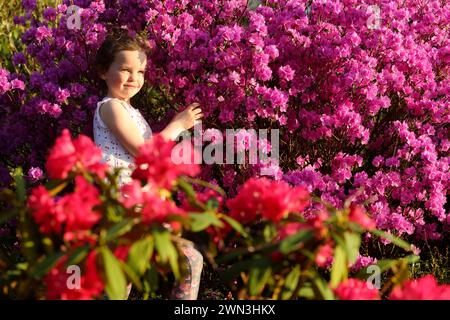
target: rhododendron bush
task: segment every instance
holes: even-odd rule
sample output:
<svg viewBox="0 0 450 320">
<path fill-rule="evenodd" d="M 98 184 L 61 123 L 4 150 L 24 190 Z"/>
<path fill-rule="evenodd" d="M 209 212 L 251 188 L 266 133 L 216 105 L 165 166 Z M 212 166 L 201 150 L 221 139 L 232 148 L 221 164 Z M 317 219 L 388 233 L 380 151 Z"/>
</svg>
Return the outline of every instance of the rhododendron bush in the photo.
<svg viewBox="0 0 450 320">
<path fill-rule="evenodd" d="M 379 299 L 392 291 L 389 297 L 395 299 L 449 299 L 450 287 L 438 285 L 432 275 L 415 282 L 408 281 L 408 263 L 417 261 L 417 255 L 406 255 L 412 250 L 412 246 L 398 238 L 376 229 L 374 220 L 349 198 L 342 210 L 337 210 L 327 203 L 311 215 L 305 215 L 304 210 L 311 202 L 317 203 L 318 199 L 312 199 L 304 187 L 291 187 L 286 182 L 269 180 L 265 178 L 252 178 L 243 185 L 236 197 L 225 200 L 223 191 L 219 187 L 193 178 L 200 172 L 197 164 L 176 165 L 171 161 L 173 142 L 166 142 L 158 135 L 140 148 L 131 182 L 119 188 L 117 182 L 120 169 L 112 170 L 100 162 L 101 151 L 88 137 L 81 135 L 74 139 L 65 129 L 50 151 L 46 164 L 50 179 L 47 184 L 34 187 L 25 202 L 25 183 L 19 171 L 15 172 L 16 192 L 4 193 L 19 220 L 17 229 L 21 240 L 22 259 L 18 262 L 2 261 L 0 284 L 2 294 L 11 298 L 66 299 L 127 299 L 127 282 L 131 284 L 147 298 L 161 294 L 160 285 L 169 281 L 168 276 L 172 273 L 176 279 L 187 271 L 180 246 L 190 244 L 184 237 L 189 236 L 197 243 L 213 268 L 220 272 L 221 278 L 239 298 L 306 299 Z M 363 231 L 388 239 L 404 250 L 404 257 L 396 260 L 384 260 L 372 263 L 382 273 L 391 270 L 393 274 L 380 291 L 364 279 L 370 275 L 360 262 L 359 251 Z M 79 270 L 78 277 L 72 274 L 73 270 Z"/>
<path fill-rule="evenodd" d="M 277 128 L 281 129 L 280 168 L 276 177 L 297 185 L 306 185 L 309 191 L 338 207 L 342 207 L 345 198 L 363 188 L 356 199 L 359 204 L 375 196 L 369 207 L 379 228 L 423 240 L 442 240 L 448 229 L 449 151 L 449 73 L 450 51 L 448 33 L 450 4 L 445 1 L 386 1 L 379 3 L 368 1 L 265 1 L 259 6 L 246 7 L 248 1 L 209 1 L 79 0 L 72 3 L 80 7 L 78 29 L 73 11 L 66 13 L 71 0 L 39 12 L 35 11 L 35 1 L 23 1 L 25 15 L 14 17 L 15 22 L 29 27 L 20 38 L 26 48 L 12 57 L 17 72 L 0 70 L 0 103 L 2 107 L 0 141 L 2 185 L 9 185 L 12 180 L 7 171 L 22 165 L 32 180 L 41 177 L 46 152 L 63 127 L 90 135 L 93 108 L 102 95 L 93 64 L 95 52 L 108 30 L 115 26 L 123 26 L 133 32 L 146 33 L 152 50 L 146 75 L 148 85 L 133 102 L 153 122 L 171 114 L 173 107 L 199 101 L 205 111 L 204 128 Z M 252 166 L 204 166 L 204 178 L 217 180 L 232 192 L 249 177 L 257 173 Z M 379 17 L 374 15 L 373 4 L 379 7 Z"/>
</svg>

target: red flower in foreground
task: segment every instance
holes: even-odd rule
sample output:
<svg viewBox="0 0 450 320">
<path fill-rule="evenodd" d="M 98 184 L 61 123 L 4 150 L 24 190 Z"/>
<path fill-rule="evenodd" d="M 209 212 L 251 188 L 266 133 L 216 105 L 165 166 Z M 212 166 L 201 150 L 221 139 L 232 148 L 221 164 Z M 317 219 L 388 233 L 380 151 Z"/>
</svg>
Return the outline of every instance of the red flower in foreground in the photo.
<svg viewBox="0 0 450 320">
<path fill-rule="evenodd" d="M 419 279 L 407 280 L 401 285 L 395 287 L 392 291 L 390 295 L 390 300 L 450 300 L 450 285 L 438 285 L 433 275 L 428 275 Z"/>
<path fill-rule="evenodd" d="M 271 181 L 271 184 L 269 188 L 264 191 L 263 201 L 262 216 L 269 220 L 276 222 L 282 219 L 290 212 L 301 212 L 309 204 L 309 194 L 305 188 L 299 187 L 292 188 L 287 183 L 280 181 Z"/>
<path fill-rule="evenodd" d="M 133 180 L 131 183 L 127 184 L 122 187 L 122 194 L 121 201 L 127 209 L 140 204 L 142 207 L 141 211 L 142 221 L 145 224 L 150 224 L 154 222 L 162 223 L 167 221 L 168 216 L 173 215 L 185 216 L 186 212 L 177 206 L 170 200 L 161 198 L 161 197 L 153 188 L 143 191 L 138 180 Z"/>
<path fill-rule="evenodd" d="M 96 244 L 98 239 L 98 235 L 94 233 L 91 232 L 91 230 L 76 230 L 78 231 L 73 231 L 65 232 L 63 237 L 65 241 L 70 242 L 72 247 L 82 246 L 83 245 L 87 244 L 94 245 Z"/>
<path fill-rule="evenodd" d="M 94 210 L 94 206 L 100 204 L 99 196 L 99 192 L 94 186 L 90 184 L 81 176 L 75 177 L 75 191 L 62 197 L 56 201 L 43 186 L 39 186 L 33 189 L 31 194 L 28 200 L 28 204 L 32 211 L 34 219 L 39 226 L 40 231 L 45 234 L 53 233 L 58 234 L 64 231 L 64 239 L 68 241 L 85 242 L 92 242 L 93 238 L 91 238 L 88 231 L 101 219 L 101 213 Z"/>
<path fill-rule="evenodd" d="M 52 148 L 49 156 L 47 159 L 46 167 L 49 175 L 52 178 L 66 178 L 68 174 L 72 169 L 74 167 L 77 160 L 75 148 L 72 142 L 71 136 L 68 130 L 64 129 L 61 135 L 56 140 L 55 144 Z"/>
<path fill-rule="evenodd" d="M 98 222 L 101 218 L 101 213 L 94 210 L 93 208 L 101 203 L 99 197 L 99 191 L 81 176 L 77 176 L 75 179 L 75 192 L 61 198 L 58 203 L 66 215 L 66 225 L 65 230 L 67 231 L 88 230 Z"/>
<path fill-rule="evenodd" d="M 359 279 L 350 278 L 343 282 L 339 284 L 339 285 L 334 291 L 340 300 L 379 300 L 380 298 L 377 288 L 369 288 L 367 282 Z"/>
<path fill-rule="evenodd" d="M 116 258 L 123 262 L 126 262 L 127 260 L 130 248 L 130 246 L 128 245 L 120 245 L 114 250 L 114 254 Z"/>
<path fill-rule="evenodd" d="M 239 191 L 238 195 L 235 198 L 227 200 L 226 204 L 230 210 L 230 216 L 242 223 L 249 223 L 255 220 L 257 216 L 257 214 L 261 213 L 263 205 L 261 201 L 262 196 L 266 188 L 269 181 L 266 179 L 262 179 L 259 182 L 258 179 L 253 178 L 246 181 L 246 182 Z"/>
<path fill-rule="evenodd" d="M 57 264 L 43 279 L 47 289 L 46 294 L 46 299 L 79 300 L 87 300 L 94 299 L 102 293 L 104 289 L 104 284 L 97 268 L 95 251 L 90 252 L 85 261 L 84 272 L 79 279 L 76 279 L 76 273 L 66 268 L 67 256 L 62 257 Z"/>
<path fill-rule="evenodd" d="M 277 222 L 284 217 L 290 212 L 298 212 L 303 210 L 309 203 L 309 195 L 305 188 L 301 187 L 292 188 L 285 181 L 275 181 L 264 178 L 251 178 L 243 185 L 236 197 L 227 201 L 227 205 L 230 210 L 230 216 L 243 223 L 248 223 L 254 220 L 259 213 L 265 218 L 272 221 Z"/>
<path fill-rule="evenodd" d="M 144 193 L 140 182 L 136 180 L 132 180 L 131 182 L 126 184 L 121 187 L 121 201 L 123 205 L 127 208 L 130 208 L 138 204 L 143 204 L 144 200 Z"/>
<path fill-rule="evenodd" d="M 168 215 L 174 215 L 185 216 L 186 212 L 176 206 L 172 201 L 164 200 L 158 195 L 154 193 L 148 192 L 145 197 L 145 204 L 142 210 L 142 222 L 145 224 L 150 224 L 154 222 L 158 222 L 161 223 L 167 221 Z"/>
<path fill-rule="evenodd" d="M 191 157 L 188 157 L 182 161 L 176 152 L 172 153 L 174 149 L 175 143 L 174 141 L 166 141 L 161 135 L 155 135 L 149 142 L 140 147 L 138 155 L 135 160 L 136 168 L 132 175 L 133 178 L 141 180 L 145 180 L 152 184 L 162 188 L 171 189 L 175 180 L 181 175 L 186 175 L 193 176 L 197 175 L 200 171 L 199 165 L 194 163 L 193 158 L 194 151 L 191 145 L 186 145 L 177 145 L 177 150 L 179 146 L 181 150 L 189 150 Z"/>
<path fill-rule="evenodd" d="M 350 220 L 359 224 L 364 228 L 370 230 L 375 228 L 376 226 L 375 221 L 367 215 L 363 207 L 352 203 L 349 209 L 350 209 L 349 218 Z"/>
<path fill-rule="evenodd" d="M 65 213 L 60 210 L 56 205 L 56 201 L 50 194 L 45 187 L 41 185 L 33 189 L 28 199 L 28 205 L 32 212 L 34 218 L 36 222 L 39 226 L 39 230 L 44 234 L 59 233 L 62 231 L 62 225 L 65 221 L 66 217 Z"/>
<path fill-rule="evenodd" d="M 80 134 L 75 140 L 72 140 L 70 133 L 68 129 L 64 129 L 61 135 L 56 140 L 55 144 L 51 149 L 47 160 L 46 167 L 50 178 L 57 179 L 65 179 L 70 171 L 80 168 L 96 174 L 100 177 L 103 178 L 108 167 L 107 164 L 101 163 L 102 155 L 101 149 L 97 147 L 89 137 Z"/>
</svg>

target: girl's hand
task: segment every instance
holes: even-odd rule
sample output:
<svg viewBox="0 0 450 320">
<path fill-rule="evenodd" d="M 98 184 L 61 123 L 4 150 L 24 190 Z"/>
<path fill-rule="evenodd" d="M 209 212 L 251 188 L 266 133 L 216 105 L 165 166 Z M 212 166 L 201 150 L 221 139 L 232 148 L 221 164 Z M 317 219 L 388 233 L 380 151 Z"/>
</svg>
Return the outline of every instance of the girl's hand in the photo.
<svg viewBox="0 0 450 320">
<path fill-rule="evenodd" d="M 179 113 L 173 118 L 172 123 L 180 128 L 182 131 L 187 130 L 191 128 L 196 124 L 201 121 L 201 119 L 203 116 L 202 110 L 199 108 L 199 104 L 197 103 L 192 103 L 183 111 Z"/>
<path fill-rule="evenodd" d="M 203 115 L 198 103 L 194 103 L 189 105 L 185 110 L 177 114 L 167 126 L 160 133 L 164 139 L 169 140 L 176 140 L 180 133 L 191 128 L 196 124 L 200 122 Z"/>
</svg>

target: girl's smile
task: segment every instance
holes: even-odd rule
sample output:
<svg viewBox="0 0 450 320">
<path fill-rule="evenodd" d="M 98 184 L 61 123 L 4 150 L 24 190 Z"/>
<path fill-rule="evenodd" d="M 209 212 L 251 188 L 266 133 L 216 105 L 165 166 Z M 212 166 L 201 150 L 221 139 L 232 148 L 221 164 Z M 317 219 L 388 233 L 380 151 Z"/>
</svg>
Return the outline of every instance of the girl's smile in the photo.
<svg viewBox="0 0 450 320">
<path fill-rule="evenodd" d="M 144 82 L 144 74 L 147 61 L 145 53 L 139 50 L 124 50 L 117 53 L 113 62 L 106 73 L 102 74 L 101 77 L 105 80 L 108 87 L 108 96 L 118 98 L 128 102 L 130 98 L 137 94 L 142 87 Z"/>
</svg>

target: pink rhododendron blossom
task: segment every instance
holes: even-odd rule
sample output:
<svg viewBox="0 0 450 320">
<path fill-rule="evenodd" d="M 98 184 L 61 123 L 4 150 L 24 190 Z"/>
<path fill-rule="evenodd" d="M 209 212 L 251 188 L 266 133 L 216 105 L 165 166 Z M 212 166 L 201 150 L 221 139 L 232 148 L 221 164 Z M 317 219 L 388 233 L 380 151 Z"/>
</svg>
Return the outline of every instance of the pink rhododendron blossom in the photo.
<svg viewBox="0 0 450 320">
<path fill-rule="evenodd" d="M 41 42 L 43 39 L 51 37 L 52 34 L 51 29 L 48 28 L 44 26 L 41 26 L 36 29 L 36 33 L 35 35 L 38 42 Z"/>
<path fill-rule="evenodd" d="M 45 234 L 62 234 L 67 241 L 80 242 L 90 242 L 94 240 L 87 231 L 91 229 L 94 225 L 98 223 L 101 217 L 101 213 L 95 210 L 95 206 L 100 205 L 99 192 L 96 187 L 87 182 L 82 176 L 75 177 L 75 191 L 65 195 L 57 199 L 51 196 L 44 186 L 39 186 L 33 189 L 28 201 L 29 206 L 36 222 L 39 226 L 40 231 Z"/>
<path fill-rule="evenodd" d="M 37 181 L 43 178 L 43 171 L 39 168 L 32 167 L 28 172 L 28 176 L 34 181 Z"/>
<path fill-rule="evenodd" d="M 334 291 L 337 297 L 341 300 L 381 300 L 377 289 L 372 287 L 372 288 L 367 287 L 369 282 L 357 279 L 351 278 L 340 283 L 338 287 Z"/>
<path fill-rule="evenodd" d="M 325 244 L 320 246 L 315 258 L 315 262 L 317 266 L 324 268 L 328 266 L 332 263 L 333 259 L 333 254 L 334 252 L 333 247 L 331 243 L 330 243 Z"/>
<path fill-rule="evenodd" d="M 195 163 L 195 151 L 192 146 L 186 145 L 186 148 L 180 147 L 181 152 L 187 151 L 191 153 L 190 155 L 176 154 L 172 153 L 175 143 L 171 141 L 165 141 L 160 135 L 156 135 L 147 143 L 139 148 L 139 152 L 135 160 L 136 168 L 132 174 L 132 178 L 145 180 L 154 185 L 162 188 L 171 189 L 176 179 L 181 175 L 196 176 L 199 172 L 199 165 Z M 177 163 L 178 159 L 181 163 Z"/>
<path fill-rule="evenodd" d="M 35 220 L 39 226 L 39 230 L 44 234 L 56 233 L 60 233 L 62 230 L 62 226 L 66 219 L 66 215 L 56 206 L 56 201 L 45 188 L 44 186 L 38 186 L 32 190 L 31 194 L 28 199 L 28 205 L 33 212 L 33 215 Z"/>
<path fill-rule="evenodd" d="M 53 300 L 90 300 L 98 297 L 103 291 L 105 286 L 99 272 L 96 260 L 98 255 L 95 251 L 91 251 L 86 258 L 84 265 L 84 272 L 81 277 L 80 282 L 80 287 L 71 288 L 68 286 L 70 273 L 67 272 L 66 263 L 67 257 L 65 256 L 58 261 L 56 266 L 50 270 L 50 272 L 45 276 L 44 281 L 46 285 L 46 298 Z"/>
<path fill-rule="evenodd" d="M 69 130 L 65 129 L 57 140 L 51 150 L 46 164 L 46 168 L 49 174 L 50 178 L 63 179 L 67 177 L 70 171 L 79 169 L 88 171 L 96 174 L 101 177 L 104 177 L 106 169 L 108 168 L 106 164 L 100 163 L 102 156 L 101 149 L 96 146 L 91 139 L 83 135 L 78 136 L 76 139 L 72 140 Z"/>
<path fill-rule="evenodd" d="M 243 186 L 236 197 L 227 201 L 227 205 L 230 210 L 230 215 L 234 218 L 243 223 L 248 223 L 254 220 L 259 214 L 264 218 L 277 222 L 291 212 L 300 212 L 309 204 L 309 193 L 302 187 L 291 188 L 287 183 L 279 181 L 273 181 L 266 178 L 261 178 L 257 179 L 253 178 L 247 181 Z"/>
<path fill-rule="evenodd" d="M 158 194 L 152 186 L 150 189 L 141 187 L 140 182 L 136 180 L 131 180 L 133 181 L 121 187 L 122 193 L 120 200 L 126 208 L 130 208 L 136 205 L 140 207 L 140 213 L 144 224 L 160 223 L 167 222 L 170 215 L 186 216 L 188 214 L 181 208 L 176 206 L 174 202 L 168 199 L 165 199 Z"/>
<path fill-rule="evenodd" d="M 403 283 L 395 287 L 392 291 L 390 295 L 390 300 L 450 300 L 450 285 L 439 285 L 433 275 L 428 275 L 419 279 L 415 279 L 407 280 Z"/>
<path fill-rule="evenodd" d="M 23 81 L 16 79 L 15 79 L 11 81 L 11 87 L 12 89 L 16 89 L 25 90 L 25 85 Z"/>
<path fill-rule="evenodd" d="M 349 213 L 349 217 L 350 221 L 356 222 L 364 228 L 369 230 L 375 228 L 375 221 L 372 220 L 366 213 L 363 207 L 356 205 L 352 203 L 349 208 L 350 212 Z"/>
</svg>

